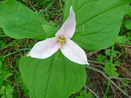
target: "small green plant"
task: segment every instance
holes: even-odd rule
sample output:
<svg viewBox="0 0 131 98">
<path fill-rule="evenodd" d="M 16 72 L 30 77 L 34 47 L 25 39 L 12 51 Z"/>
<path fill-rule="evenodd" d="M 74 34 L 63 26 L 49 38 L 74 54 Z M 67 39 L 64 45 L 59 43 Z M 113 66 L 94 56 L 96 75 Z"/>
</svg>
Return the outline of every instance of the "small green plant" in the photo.
<svg viewBox="0 0 131 98">
<path fill-rule="evenodd" d="M 116 66 L 114 64 L 116 64 L 117 63 L 118 65 L 120 65 L 120 62 L 116 61 L 114 62 L 112 61 L 114 57 L 116 57 L 118 52 L 119 53 L 119 52 L 113 50 L 110 50 L 110 49 L 105 50 L 105 55 L 102 55 L 102 54 L 98 54 L 98 56 L 97 56 L 97 61 L 99 61 L 99 62 L 104 62 L 105 64 L 104 64 L 104 67 L 105 68 L 104 71 L 109 77 L 116 77 L 120 75 L 116 71 L 117 70 Z M 113 63 L 115 63 L 113 64 Z"/>
</svg>

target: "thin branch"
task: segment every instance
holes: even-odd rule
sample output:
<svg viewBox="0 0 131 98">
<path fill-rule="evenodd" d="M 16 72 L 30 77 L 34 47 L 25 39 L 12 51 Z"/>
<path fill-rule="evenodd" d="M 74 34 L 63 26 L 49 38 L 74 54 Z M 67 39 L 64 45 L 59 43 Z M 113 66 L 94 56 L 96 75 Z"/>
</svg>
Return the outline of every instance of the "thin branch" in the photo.
<svg viewBox="0 0 131 98">
<path fill-rule="evenodd" d="M 88 53 L 88 56 L 94 55 L 93 54 L 98 52 L 102 50 L 102 49 Z"/>
<path fill-rule="evenodd" d="M 119 55 L 115 58 L 112 60 L 114 61 L 118 59 L 122 54 Z"/>
<path fill-rule="evenodd" d="M 87 98 L 87 87 L 85 83 L 84 87 L 85 91 L 85 98 Z"/>
<path fill-rule="evenodd" d="M 94 91 L 89 88 L 86 88 L 93 93 L 96 98 L 99 98 Z"/>
<path fill-rule="evenodd" d="M 111 87 L 114 93 L 114 97 L 112 98 L 116 98 L 116 94 L 115 96 L 116 91 L 114 89 L 112 84 L 110 84 Z"/>
<path fill-rule="evenodd" d="M 17 73 L 20 73 L 12 66 L 12 62 L 11 60 L 11 64 L 8 58 L 8 63 L 11 68 Z"/>
<path fill-rule="evenodd" d="M 33 5 L 31 1 L 32 0 L 29 0 L 29 3 L 33 10 L 36 11 L 36 10 Z"/>
<path fill-rule="evenodd" d="M 98 81 L 99 80 L 95 80 L 97 81 L 101 91 L 104 97 L 104 93 L 100 84 Z"/>
<path fill-rule="evenodd" d="M 131 82 L 131 79 L 122 78 L 112 77 L 109 79 L 119 79 L 119 81 L 120 81 L 130 89 L 131 89 L 131 87 L 129 86 L 121 80 L 120 79 L 130 80 Z"/>
<path fill-rule="evenodd" d="M 130 96 L 126 93 L 118 86 L 106 75 L 100 71 L 96 69 L 94 69 L 90 67 L 89 68 L 87 64 L 86 67 L 86 68 L 91 69 L 91 70 L 99 72 L 101 74 L 108 80 L 115 86 L 124 94 L 127 96 L 129 97 L 127 98 L 131 98 L 131 96 Z"/>
<path fill-rule="evenodd" d="M 112 79 L 121 79 L 122 81 L 122 79 L 126 80 L 130 80 L 131 82 L 131 79 L 127 78 L 123 78 L 113 77 L 109 77 Z"/>
<path fill-rule="evenodd" d="M 130 89 L 131 89 L 131 87 L 129 86 L 120 79 L 130 80 L 131 82 L 131 79 L 127 78 L 123 78 L 113 77 L 108 77 L 111 79 L 119 79 L 119 81 L 120 81 Z M 101 68 L 106 70 L 108 71 L 110 70 L 103 68 L 105 67 L 95 65 L 91 65 L 93 66 Z M 117 76 L 113 73 L 110 73 L 115 76 Z"/>
</svg>

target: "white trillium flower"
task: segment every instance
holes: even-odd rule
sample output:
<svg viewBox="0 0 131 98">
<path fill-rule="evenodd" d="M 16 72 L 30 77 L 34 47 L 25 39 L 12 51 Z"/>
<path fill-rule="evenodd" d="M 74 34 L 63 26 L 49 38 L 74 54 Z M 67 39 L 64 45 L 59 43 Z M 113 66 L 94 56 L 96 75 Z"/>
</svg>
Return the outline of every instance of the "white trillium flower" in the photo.
<svg viewBox="0 0 131 98">
<path fill-rule="evenodd" d="M 40 41 L 36 43 L 27 56 L 30 56 L 34 58 L 43 59 L 50 57 L 52 55 L 60 49 L 64 56 L 68 58 L 70 60 L 76 63 L 81 64 L 85 64 L 89 65 L 89 63 L 87 61 L 87 57 L 84 51 L 84 50 L 71 40 L 71 39 L 75 32 L 76 24 L 75 18 L 75 14 L 72 8 L 72 5 L 70 8 L 70 14 L 68 18 L 62 26 L 55 35 L 55 37 L 49 38 L 43 41 Z"/>
</svg>

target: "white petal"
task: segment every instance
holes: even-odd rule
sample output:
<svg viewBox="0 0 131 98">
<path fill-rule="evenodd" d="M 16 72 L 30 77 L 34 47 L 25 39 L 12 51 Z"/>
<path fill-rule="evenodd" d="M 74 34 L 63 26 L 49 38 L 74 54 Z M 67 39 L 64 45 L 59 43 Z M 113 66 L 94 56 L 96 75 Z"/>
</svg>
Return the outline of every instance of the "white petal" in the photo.
<svg viewBox="0 0 131 98">
<path fill-rule="evenodd" d="M 60 48 L 62 52 L 64 55 L 65 56 L 70 60 L 76 63 L 81 64 L 88 64 L 89 65 L 87 61 L 87 57 L 83 49 L 81 48 L 75 43 L 71 40 L 69 39 L 67 39 L 64 45 Z"/>
<path fill-rule="evenodd" d="M 68 18 L 59 30 L 56 34 L 56 37 L 63 36 L 64 37 L 71 38 L 74 34 L 76 26 L 75 15 L 74 11 L 73 10 L 71 5 L 70 10 L 70 14 Z"/>
<path fill-rule="evenodd" d="M 57 38 L 55 37 L 51 38 L 49 38 L 43 41 L 41 41 L 35 44 L 33 48 L 32 48 L 30 52 L 27 56 L 30 56 L 35 58 L 42 59 L 47 58 L 55 53 L 60 47 L 59 43 L 57 42 Z"/>
</svg>

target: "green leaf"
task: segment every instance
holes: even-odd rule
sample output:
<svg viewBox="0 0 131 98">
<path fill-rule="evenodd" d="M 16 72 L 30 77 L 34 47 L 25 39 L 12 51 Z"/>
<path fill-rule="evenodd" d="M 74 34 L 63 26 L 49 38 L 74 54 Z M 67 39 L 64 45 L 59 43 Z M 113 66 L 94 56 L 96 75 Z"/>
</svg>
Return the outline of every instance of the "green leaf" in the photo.
<svg viewBox="0 0 131 98">
<path fill-rule="evenodd" d="M 34 39 L 43 40 L 48 37 L 47 36 L 47 35 L 42 27 L 42 23 L 43 24 L 49 25 L 48 22 L 36 13 L 31 10 L 27 7 L 19 2 L 14 0 L 6 0 L 8 1 L 4 1 L 0 2 L 0 27 L 1 25 L 3 29 L 5 33 L 5 34 L 13 38 L 19 39 L 24 38 L 30 38 Z"/>
<path fill-rule="evenodd" d="M 3 30 L 1 28 L 0 31 L 0 35 L 4 34 Z"/>
<path fill-rule="evenodd" d="M 55 36 L 55 34 L 58 30 L 58 28 L 53 28 L 53 27 L 46 24 L 43 24 L 42 26 L 44 30 L 48 35 L 48 36 L 53 37 Z"/>
<path fill-rule="evenodd" d="M 103 62 L 106 58 L 106 56 L 101 55 L 103 54 L 98 54 L 96 60 L 100 62 Z"/>
<path fill-rule="evenodd" d="M 87 95 L 87 98 L 93 98 L 92 92 L 90 90 Z"/>
<path fill-rule="evenodd" d="M 81 90 L 83 91 L 80 91 L 80 96 L 74 97 L 77 98 L 85 98 L 85 90 Z"/>
<path fill-rule="evenodd" d="M 76 25 L 77 23 L 76 29 L 76 33 L 82 32 L 81 36 L 78 37 L 74 39 L 73 40 L 83 48 L 86 49 L 92 50 L 96 50 L 106 48 L 112 45 L 115 41 L 117 37 L 120 30 L 121 23 L 123 19 L 123 17 L 125 13 L 125 9 L 128 7 L 130 0 L 66 0 L 64 17 L 64 21 L 66 20 L 69 14 L 69 10 L 70 6 L 73 6 L 73 10 L 75 11 L 76 17 Z"/>
<path fill-rule="evenodd" d="M 127 12 L 127 16 L 128 14 L 130 18 L 131 16 L 131 4 L 128 8 Z"/>
<path fill-rule="evenodd" d="M 86 95 L 85 94 L 85 90 L 81 90 L 83 91 L 80 91 L 80 96 L 74 97 L 77 98 L 85 98 Z M 87 97 L 86 98 L 93 98 L 93 96 L 90 90 L 87 94 Z"/>
<path fill-rule="evenodd" d="M 8 71 L 6 70 L 7 68 L 3 66 L 2 67 L 2 62 L 0 60 L 0 88 L 4 82 L 5 81 L 3 80 L 8 81 L 8 78 L 14 74 L 12 73 L 10 73 L 8 69 Z"/>
<path fill-rule="evenodd" d="M 2 86 L 0 89 L 0 96 L 3 95 L 4 95 L 5 86 Z"/>
<path fill-rule="evenodd" d="M 12 98 L 13 88 L 11 85 L 5 85 L 7 86 L 2 86 L 0 90 L 0 95 L 1 97 L 0 98 Z"/>
<path fill-rule="evenodd" d="M 109 75 L 109 77 L 116 77 L 120 75 L 115 71 L 117 70 L 114 65 L 111 65 L 105 64 L 105 69 L 104 70 L 107 75 Z"/>
<path fill-rule="evenodd" d="M 122 36 L 118 36 L 116 42 L 117 43 L 123 43 L 128 42 L 128 40 L 126 36 L 126 35 Z"/>
<path fill-rule="evenodd" d="M 20 83 L 20 85 L 19 85 L 23 91 L 24 93 L 24 97 L 27 98 L 29 97 L 29 93 L 27 87 L 23 81 L 22 77 L 20 77 L 22 76 L 18 77 L 18 83 Z"/>
<path fill-rule="evenodd" d="M 108 48 L 106 51 L 105 49 L 106 56 L 110 56 L 111 54 L 111 52 Z"/>
<path fill-rule="evenodd" d="M 114 63 L 115 64 L 118 66 L 120 66 L 120 62 L 116 60 Z"/>
<path fill-rule="evenodd" d="M 131 20 L 125 20 L 125 27 L 130 30 L 131 30 Z"/>
<path fill-rule="evenodd" d="M 72 94 L 77 92 L 84 86 L 86 79 L 86 72 L 84 66 L 74 63 L 70 61 L 66 58 L 63 56 L 59 57 L 59 52 L 57 52 L 57 53 L 50 57 L 46 59 L 37 59 L 25 56 L 21 61 L 20 64 L 20 71 L 22 75 L 23 79 L 29 90 L 29 94 L 31 98 L 67 98 Z"/>
</svg>

